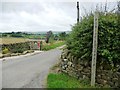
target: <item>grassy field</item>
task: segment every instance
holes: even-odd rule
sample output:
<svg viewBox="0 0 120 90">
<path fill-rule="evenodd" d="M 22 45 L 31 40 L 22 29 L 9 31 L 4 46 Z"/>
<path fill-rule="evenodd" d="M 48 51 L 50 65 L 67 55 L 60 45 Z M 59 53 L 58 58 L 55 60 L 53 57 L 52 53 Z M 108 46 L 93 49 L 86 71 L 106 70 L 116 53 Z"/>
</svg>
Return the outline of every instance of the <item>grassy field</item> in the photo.
<svg viewBox="0 0 120 90">
<path fill-rule="evenodd" d="M 0 44 L 10 44 L 14 43 L 25 42 L 29 40 L 22 38 L 0 38 Z"/>
<path fill-rule="evenodd" d="M 60 46 L 64 45 L 66 43 L 63 41 L 58 41 L 56 42 L 43 45 L 43 50 L 47 50 L 45 51 L 52 49 L 53 49 Z"/>
<path fill-rule="evenodd" d="M 8 37 L 10 38 L 4 37 L 6 38 L 0 38 L 0 44 L 10 44 L 23 42 L 32 41 L 37 41 L 38 40 L 43 41 L 43 43 L 46 41 L 38 39 L 36 40 L 37 39 L 33 39 L 21 38 L 16 38 Z"/>
</svg>

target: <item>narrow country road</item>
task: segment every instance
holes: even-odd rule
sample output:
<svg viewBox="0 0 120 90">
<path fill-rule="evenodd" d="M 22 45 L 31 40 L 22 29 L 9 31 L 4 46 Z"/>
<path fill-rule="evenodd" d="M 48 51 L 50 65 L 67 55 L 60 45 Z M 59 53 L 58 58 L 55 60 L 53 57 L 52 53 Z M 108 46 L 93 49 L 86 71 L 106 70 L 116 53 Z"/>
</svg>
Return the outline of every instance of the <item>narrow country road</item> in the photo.
<svg viewBox="0 0 120 90">
<path fill-rule="evenodd" d="M 50 67 L 56 63 L 58 61 L 61 54 L 61 49 L 60 51 L 57 47 L 57 49 L 55 49 L 48 51 L 40 53 L 35 55 L 25 57 L 15 58 L 11 59 L 13 60 L 6 60 L 2 62 L 2 88 L 40 88 L 44 87 L 45 79 L 46 78 L 49 71 Z"/>
</svg>

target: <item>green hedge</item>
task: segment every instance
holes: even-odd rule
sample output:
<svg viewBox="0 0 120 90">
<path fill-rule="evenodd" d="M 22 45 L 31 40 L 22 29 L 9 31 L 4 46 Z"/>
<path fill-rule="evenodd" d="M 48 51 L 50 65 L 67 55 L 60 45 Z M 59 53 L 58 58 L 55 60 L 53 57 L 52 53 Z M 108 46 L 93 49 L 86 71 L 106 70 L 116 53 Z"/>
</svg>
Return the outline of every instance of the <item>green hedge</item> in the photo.
<svg viewBox="0 0 120 90">
<path fill-rule="evenodd" d="M 115 68 L 116 67 L 119 65 L 120 65 L 120 28 L 118 24 L 119 24 L 118 19 L 118 15 L 114 13 L 110 13 L 105 16 L 103 13 L 99 13 L 99 19 L 98 36 L 98 53 L 97 51 L 98 57 L 97 62 L 98 66 L 99 66 L 104 63 L 106 65 L 110 65 Z M 88 16 L 83 18 L 81 22 L 79 24 L 75 24 L 72 29 L 72 31 L 67 41 L 67 46 L 71 53 L 82 60 L 86 60 L 91 61 L 92 57 L 92 51 L 93 29 L 94 18 L 93 14 L 91 14 Z"/>
</svg>

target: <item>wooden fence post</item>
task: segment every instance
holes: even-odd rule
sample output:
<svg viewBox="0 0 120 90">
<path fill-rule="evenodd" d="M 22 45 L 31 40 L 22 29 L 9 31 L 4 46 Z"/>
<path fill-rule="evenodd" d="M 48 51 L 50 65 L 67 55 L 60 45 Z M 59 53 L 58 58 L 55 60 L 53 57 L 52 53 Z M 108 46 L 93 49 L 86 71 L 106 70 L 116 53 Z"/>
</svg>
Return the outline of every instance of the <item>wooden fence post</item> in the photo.
<svg viewBox="0 0 120 90">
<path fill-rule="evenodd" d="M 93 45 L 92 54 L 92 58 L 91 71 L 91 86 L 94 86 L 95 84 L 96 68 L 96 63 L 97 55 L 97 51 L 98 37 L 98 14 L 96 10 L 94 17 L 94 24 L 93 37 Z"/>
</svg>

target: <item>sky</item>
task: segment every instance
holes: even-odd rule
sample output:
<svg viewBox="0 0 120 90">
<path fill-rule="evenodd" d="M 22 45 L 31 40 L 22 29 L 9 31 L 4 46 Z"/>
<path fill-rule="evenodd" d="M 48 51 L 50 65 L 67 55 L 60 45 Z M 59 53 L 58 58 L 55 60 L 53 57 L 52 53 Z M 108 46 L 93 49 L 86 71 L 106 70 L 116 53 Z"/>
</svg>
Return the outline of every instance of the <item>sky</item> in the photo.
<svg viewBox="0 0 120 90">
<path fill-rule="evenodd" d="M 76 23 L 77 13 L 76 5 L 76 1 L 57 1 L 53 1 L 49 2 L 45 0 L 46 1 L 41 1 L 39 2 L 35 0 L 34 1 L 32 0 L 26 1 L 20 0 L 22 1 L 16 0 L 2 0 L 0 3 L 0 32 L 12 32 L 12 31 L 16 32 L 20 31 L 25 32 L 33 32 L 50 31 L 71 31 L 71 26 L 75 24 Z M 80 17 L 84 16 L 86 14 L 85 10 L 88 12 L 93 11 L 98 3 L 99 2 L 91 2 L 85 1 L 87 2 L 80 2 Z M 113 6 L 114 8 L 116 4 L 114 2 L 110 2 L 108 5 L 108 10 L 112 10 Z M 104 6 L 105 4 L 105 2 L 100 3 L 98 4 Z"/>
</svg>

